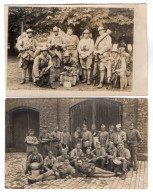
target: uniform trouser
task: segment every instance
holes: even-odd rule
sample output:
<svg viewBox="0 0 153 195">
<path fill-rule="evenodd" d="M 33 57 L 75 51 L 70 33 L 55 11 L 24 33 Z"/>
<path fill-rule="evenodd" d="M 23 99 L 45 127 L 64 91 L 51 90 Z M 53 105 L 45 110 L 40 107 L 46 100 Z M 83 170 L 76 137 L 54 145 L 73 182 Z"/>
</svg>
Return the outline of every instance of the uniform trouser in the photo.
<svg viewBox="0 0 153 195">
<path fill-rule="evenodd" d="M 43 158 L 44 160 L 45 158 L 48 154 L 48 153 L 50 150 L 50 143 L 43 143 L 41 146 L 41 151 Z"/>
<path fill-rule="evenodd" d="M 107 77 L 108 83 L 110 83 L 112 74 L 111 67 L 111 61 L 110 60 L 104 61 L 100 60 L 99 65 L 98 63 L 98 67 L 100 72 L 100 83 L 103 83 L 105 75 L 105 71 L 107 68 Z"/>
<path fill-rule="evenodd" d="M 55 174 L 53 170 L 50 170 L 40 175 L 35 178 L 34 178 L 36 182 L 41 181 L 51 176 L 53 176 L 49 179 L 55 179 Z"/>
<path fill-rule="evenodd" d="M 52 60 L 54 67 L 55 78 L 59 79 L 60 78 L 61 64 L 61 60 L 60 59 L 56 54 L 53 58 L 52 56 Z"/>
<path fill-rule="evenodd" d="M 114 170 L 115 173 L 119 172 L 123 173 L 124 172 L 125 173 L 127 171 L 128 167 L 130 164 L 131 163 L 127 160 L 125 159 L 120 161 L 122 161 L 122 163 L 121 164 L 117 166 Z"/>
<path fill-rule="evenodd" d="M 101 177 L 106 178 L 115 176 L 115 173 L 111 172 L 112 171 L 107 171 L 97 167 L 95 167 L 95 172 L 93 176 L 96 177 Z"/>
<path fill-rule="evenodd" d="M 127 87 L 127 82 L 126 71 L 122 71 L 119 73 L 120 81 L 120 88 L 123 89 L 125 87 Z"/>
<path fill-rule="evenodd" d="M 133 162 L 134 164 L 134 168 L 137 168 L 137 146 L 130 146 L 129 144 L 129 148 L 131 156 L 131 164 L 133 168 Z"/>
<path fill-rule="evenodd" d="M 27 172 L 32 170 L 29 164 L 26 164 L 26 170 Z M 41 165 L 39 168 L 39 170 L 44 170 L 44 165 Z"/>
<path fill-rule="evenodd" d="M 26 79 L 26 73 L 28 69 L 29 80 L 30 79 L 32 79 L 32 71 L 33 65 L 33 61 L 29 61 L 25 60 L 24 61 L 21 68 L 22 68 L 22 79 L 26 80 L 24 79 Z"/>
<path fill-rule="evenodd" d="M 105 166 L 106 162 L 106 158 L 104 157 L 100 159 L 97 159 L 95 162 L 95 164 L 96 166 L 103 169 Z"/>
</svg>

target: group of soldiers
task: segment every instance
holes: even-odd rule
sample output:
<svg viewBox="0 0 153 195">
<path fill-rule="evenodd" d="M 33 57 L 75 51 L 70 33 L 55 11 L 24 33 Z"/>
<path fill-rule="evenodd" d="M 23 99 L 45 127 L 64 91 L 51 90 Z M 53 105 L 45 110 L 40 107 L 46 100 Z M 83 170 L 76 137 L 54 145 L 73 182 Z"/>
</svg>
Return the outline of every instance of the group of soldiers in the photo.
<svg viewBox="0 0 153 195">
<path fill-rule="evenodd" d="M 91 85 L 91 80 L 93 81 L 93 85 L 102 88 L 105 82 L 107 84 L 107 88 L 115 87 L 119 87 L 122 89 L 129 85 L 129 72 L 127 69 L 127 64 L 129 63 L 130 55 L 127 51 L 125 42 L 122 39 L 122 43 L 118 44 L 118 47 L 114 47 L 112 44 L 112 39 L 110 35 L 112 33 L 109 29 L 105 29 L 102 25 L 98 29 L 99 35 L 95 43 L 91 37 L 91 33 L 88 29 L 84 30 L 80 40 L 77 36 L 73 34 L 73 27 L 67 27 L 67 33 L 63 37 L 59 32 L 59 28 L 55 26 L 52 33 L 48 39 L 48 41 L 42 45 L 38 43 L 34 36 L 34 32 L 32 29 L 28 29 L 24 35 L 19 37 L 16 46 L 20 53 L 19 56 L 20 57 L 19 66 L 22 70 L 22 81 L 19 83 L 24 84 L 26 81 L 26 75 L 27 69 L 29 74 L 29 81 L 39 86 L 48 85 L 53 89 L 55 89 L 54 81 L 59 81 L 61 85 L 62 79 L 61 74 L 63 71 L 73 76 L 74 74 L 76 77 L 76 83 L 79 83 L 80 79 L 80 76 L 82 76 L 82 83 L 87 83 L 87 85 Z"/>
<path fill-rule="evenodd" d="M 108 130 L 106 130 L 106 126 L 102 123 L 100 130 L 96 130 L 95 125 L 92 125 L 90 132 L 87 128 L 87 124 L 83 124 L 81 128 L 77 127 L 73 135 L 71 136 L 65 125 L 62 132 L 56 127 L 53 132 L 48 131 L 46 127 L 44 127 L 38 139 L 34 135 L 34 131 L 29 129 L 29 133 L 25 140 L 27 147 L 27 156 L 26 169 L 25 173 L 30 175 L 33 168 L 33 164 L 37 163 L 37 167 L 40 171 L 40 174 L 35 177 L 31 177 L 28 179 L 29 183 L 32 183 L 45 180 L 47 178 L 55 179 L 62 178 L 68 179 L 74 177 L 86 176 L 89 177 L 103 177 L 105 178 L 110 177 L 119 176 L 124 180 L 128 171 L 132 166 L 134 171 L 137 171 L 138 166 L 137 161 L 137 152 L 138 144 L 141 140 L 141 137 L 139 131 L 135 129 L 133 124 L 131 124 L 128 131 L 123 131 L 121 124 L 116 124 L 116 131 L 114 125 L 109 126 Z"/>
</svg>

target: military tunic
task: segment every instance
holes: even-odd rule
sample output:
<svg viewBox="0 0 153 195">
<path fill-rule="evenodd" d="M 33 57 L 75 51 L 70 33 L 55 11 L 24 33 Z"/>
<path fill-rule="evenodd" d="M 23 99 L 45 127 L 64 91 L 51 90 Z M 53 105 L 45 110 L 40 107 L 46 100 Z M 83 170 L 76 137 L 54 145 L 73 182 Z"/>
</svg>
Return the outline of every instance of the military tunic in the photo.
<svg viewBox="0 0 153 195">
<path fill-rule="evenodd" d="M 107 131 L 102 131 L 101 133 L 100 131 L 99 137 L 99 141 L 102 147 L 106 147 L 108 143 L 109 137 L 109 135 Z"/>
<path fill-rule="evenodd" d="M 26 137 L 24 142 L 26 143 L 26 148 L 27 146 L 26 150 L 27 154 L 28 157 L 33 151 L 34 145 L 39 143 L 38 142 L 38 141 L 36 137 L 34 136 L 28 136 Z"/>
</svg>

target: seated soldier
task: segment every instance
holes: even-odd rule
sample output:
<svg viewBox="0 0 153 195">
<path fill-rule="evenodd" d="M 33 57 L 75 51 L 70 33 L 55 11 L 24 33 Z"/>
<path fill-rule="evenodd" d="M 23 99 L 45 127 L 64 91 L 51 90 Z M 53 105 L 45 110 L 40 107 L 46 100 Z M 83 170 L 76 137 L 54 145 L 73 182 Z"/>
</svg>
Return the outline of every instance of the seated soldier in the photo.
<svg viewBox="0 0 153 195">
<path fill-rule="evenodd" d="M 33 68 L 33 78 L 34 84 L 35 84 L 41 87 L 42 86 L 45 84 L 49 84 L 52 89 L 55 89 L 55 85 L 54 87 L 53 82 L 52 75 L 54 71 L 52 60 L 51 57 L 48 53 L 48 49 L 49 48 L 45 47 L 41 49 L 41 54 L 35 58 Z"/>
<path fill-rule="evenodd" d="M 81 159 L 84 155 L 82 150 L 81 149 L 81 144 L 79 143 L 77 143 L 76 148 L 73 149 L 70 153 L 71 165 L 73 166 L 77 165 L 76 164 L 77 159 Z"/>
<path fill-rule="evenodd" d="M 30 172 L 31 174 L 32 167 L 32 163 L 38 163 L 38 167 L 41 172 L 44 168 L 43 159 L 43 158 L 41 154 L 37 152 L 39 151 L 38 150 L 35 146 L 32 153 L 29 157 L 28 157 L 26 165 L 26 169 L 25 174 L 28 174 Z"/>
<path fill-rule="evenodd" d="M 62 149 L 62 155 L 57 157 L 57 161 L 58 163 L 62 163 L 66 160 L 64 159 L 69 159 L 69 155 L 67 154 L 67 150 L 66 149 Z"/>
<path fill-rule="evenodd" d="M 107 154 L 108 164 L 109 166 L 110 164 L 110 170 L 113 171 L 113 159 L 115 159 L 117 155 L 117 148 L 115 147 L 113 142 L 109 141 L 107 152 L 108 156 Z"/>
<path fill-rule="evenodd" d="M 85 154 L 84 155 L 83 161 L 84 160 L 86 162 L 91 162 L 94 156 L 90 148 L 91 147 L 88 147 Z"/>
<path fill-rule="evenodd" d="M 50 151 L 48 152 L 48 156 L 46 156 L 46 158 L 44 160 L 44 168 L 47 172 L 48 171 L 53 168 L 53 166 L 56 162 L 56 158 L 53 156 L 52 151 Z"/>
<path fill-rule="evenodd" d="M 31 154 L 32 154 L 34 146 L 35 145 L 39 144 L 38 143 L 38 140 L 37 139 L 34 135 L 34 130 L 30 129 L 29 128 L 28 134 L 30 135 L 26 136 L 24 143 L 26 143 L 26 149 L 27 157 Z"/>
<path fill-rule="evenodd" d="M 115 174 L 109 171 L 104 170 L 97 167 L 92 163 L 84 162 L 80 159 L 78 159 L 76 165 L 76 177 L 82 176 L 91 177 L 105 177 L 103 178 L 111 177 L 115 176 Z"/>
<path fill-rule="evenodd" d="M 124 143 L 123 142 L 119 142 L 117 148 L 117 160 L 119 160 L 120 161 L 114 170 L 114 172 L 118 175 L 120 175 L 123 180 L 126 178 L 126 175 L 130 165 L 130 157 L 131 159 L 130 151 L 124 147 Z M 112 161 L 115 162 L 115 161 L 116 160 Z"/>
<path fill-rule="evenodd" d="M 77 75 L 77 82 L 79 82 L 79 70 L 77 62 L 72 58 L 70 53 L 67 51 L 65 51 L 63 57 L 64 72 L 69 73 L 73 75 Z M 62 82 L 62 73 L 60 77 L 60 82 Z"/>
<path fill-rule="evenodd" d="M 75 169 L 71 166 L 69 160 L 67 159 L 65 159 L 64 163 L 60 164 L 61 165 L 57 164 L 54 167 L 53 165 L 53 169 L 50 170 L 45 173 L 42 174 L 35 178 L 30 178 L 28 179 L 28 183 L 31 184 L 36 182 L 45 180 L 46 179 L 51 179 L 49 180 L 53 179 L 62 178 L 62 179 L 66 178 L 67 179 L 72 178 L 72 177 L 75 173 Z"/>
<path fill-rule="evenodd" d="M 92 152 L 94 156 L 94 159 L 92 160 L 95 164 L 96 166 L 103 169 L 105 167 L 106 161 L 106 155 L 107 157 L 105 150 L 105 148 L 103 147 L 101 147 L 100 142 L 97 142 L 96 145 L 96 150 L 95 148 Z"/>
</svg>

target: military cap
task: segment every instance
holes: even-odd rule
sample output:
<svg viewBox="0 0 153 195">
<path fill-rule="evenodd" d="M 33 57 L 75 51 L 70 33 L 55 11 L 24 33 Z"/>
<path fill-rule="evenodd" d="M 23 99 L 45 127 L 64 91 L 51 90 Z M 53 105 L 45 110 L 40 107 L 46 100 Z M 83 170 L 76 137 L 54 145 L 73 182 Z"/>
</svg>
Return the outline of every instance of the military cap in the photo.
<svg viewBox="0 0 153 195">
<path fill-rule="evenodd" d="M 87 29 L 83 31 L 83 34 L 89 34 L 91 32 Z"/>
<path fill-rule="evenodd" d="M 111 52 L 117 52 L 118 54 L 118 50 L 117 47 L 112 47 Z"/>
<path fill-rule="evenodd" d="M 63 56 L 65 57 L 69 57 L 70 55 L 69 51 L 65 50 L 67 51 L 65 51 Z"/>
<path fill-rule="evenodd" d="M 121 128 L 121 124 L 117 124 L 116 127 L 117 128 Z"/>
<path fill-rule="evenodd" d="M 47 47 L 43 47 L 39 50 L 42 51 L 48 51 L 48 48 Z"/>
<path fill-rule="evenodd" d="M 59 30 L 59 28 L 55 26 L 54 28 L 53 26 L 53 32 L 58 32 Z"/>
<path fill-rule="evenodd" d="M 98 26 L 98 31 L 104 30 L 106 29 L 102 26 L 100 26 L 99 28 Z"/>
<path fill-rule="evenodd" d="M 111 34 L 113 32 L 109 29 L 108 28 L 106 32 L 109 34 Z"/>
<path fill-rule="evenodd" d="M 34 33 L 35 32 L 31 29 L 27 29 L 26 32 L 27 33 L 32 33 L 30 32 Z"/>
</svg>

